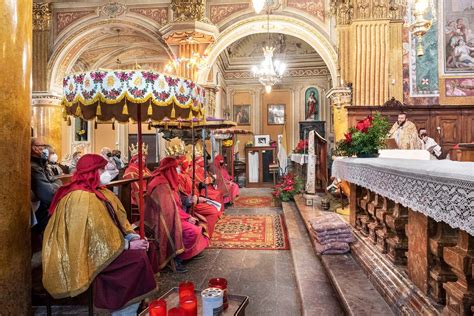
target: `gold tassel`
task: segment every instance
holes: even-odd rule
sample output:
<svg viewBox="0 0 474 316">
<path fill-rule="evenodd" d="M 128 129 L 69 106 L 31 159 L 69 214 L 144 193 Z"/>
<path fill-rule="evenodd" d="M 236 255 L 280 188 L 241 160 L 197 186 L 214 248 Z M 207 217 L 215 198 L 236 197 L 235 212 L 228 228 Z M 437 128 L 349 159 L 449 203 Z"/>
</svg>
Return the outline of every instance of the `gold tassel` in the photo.
<svg viewBox="0 0 474 316">
<path fill-rule="evenodd" d="M 99 102 L 97 107 L 96 110 L 96 116 L 102 116 L 101 107 L 100 102 Z"/>
<path fill-rule="evenodd" d="M 129 115 L 128 109 L 127 102 L 125 101 L 122 112 L 123 115 Z"/>
<path fill-rule="evenodd" d="M 94 129 L 97 129 L 98 128 L 98 124 L 96 119 L 94 122 Z"/>
<path fill-rule="evenodd" d="M 80 117 L 82 116 L 82 112 L 79 103 L 76 108 L 75 115 L 75 116 Z"/>
<path fill-rule="evenodd" d="M 67 125 L 70 126 L 71 126 L 71 120 L 69 115 L 67 118 Z"/>
<path fill-rule="evenodd" d="M 190 120 L 194 120 L 192 119 L 194 118 L 192 110 L 190 109 L 189 115 L 188 119 Z"/>
<path fill-rule="evenodd" d="M 113 121 L 112 124 L 112 130 L 115 130 L 115 121 Z"/>
<path fill-rule="evenodd" d="M 153 112 L 153 110 L 151 102 L 151 100 L 148 108 L 147 113 L 148 116 L 152 116 Z"/>
<path fill-rule="evenodd" d="M 175 109 L 174 104 L 173 106 L 170 117 L 171 119 L 175 119 L 176 117 Z"/>
</svg>

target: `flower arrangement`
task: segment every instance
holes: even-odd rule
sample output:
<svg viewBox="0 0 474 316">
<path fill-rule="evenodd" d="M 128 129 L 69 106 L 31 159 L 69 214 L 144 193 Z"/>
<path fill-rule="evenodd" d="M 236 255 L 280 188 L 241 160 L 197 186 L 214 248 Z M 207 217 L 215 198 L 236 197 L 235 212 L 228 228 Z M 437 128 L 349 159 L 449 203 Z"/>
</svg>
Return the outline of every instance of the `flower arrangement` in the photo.
<svg viewBox="0 0 474 316">
<path fill-rule="evenodd" d="M 384 148 L 389 128 L 389 124 L 386 118 L 382 117 L 380 113 L 376 113 L 374 117 L 370 116 L 358 122 L 355 127 L 351 127 L 347 133 L 345 133 L 345 139 L 337 142 L 336 147 L 335 154 L 339 156 L 344 156 L 373 157 L 378 155 L 378 149 Z"/>
<path fill-rule="evenodd" d="M 253 142 L 252 141 L 248 141 L 245 143 L 245 147 L 253 147 Z"/>
<path fill-rule="evenodd" d="M 297 145 L 293 151 L 295 152 L 293 153 L 303 153 L 308 150 L 308 139 L 302 139 L 304 140 L 300 140 Z"/>
<path fill-rule="evenodd" d="M 233 140 L 231 139 L 227 140 L 224 140 L 222 143 L 224 147 L 231 147 L 233 144 Z"/>
<path fill-rule="evenodd" d="M 272 193 L 273 197 L 281 201 L 286 202 L 294 199 L 294 196 L 302 192 L 304 188 L 304 182 L 302 178 L 296 177 L 293 174 L 289 173 L 287 175 L 283 176 L 282 181 L 275 185 L 274 189 Z"/>
</svg>

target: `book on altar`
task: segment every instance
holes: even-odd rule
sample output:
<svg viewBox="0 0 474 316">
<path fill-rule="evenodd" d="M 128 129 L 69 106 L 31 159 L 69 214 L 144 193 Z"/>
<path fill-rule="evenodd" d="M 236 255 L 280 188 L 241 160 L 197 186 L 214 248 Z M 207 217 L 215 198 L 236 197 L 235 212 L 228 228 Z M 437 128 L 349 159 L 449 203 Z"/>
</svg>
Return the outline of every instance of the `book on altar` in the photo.
<svg viewBox="0 0 474 316">
<path fill-rule="evenodd" d="M 212 200 L 206 198 L 205 204 L 206 203 L 216 208 L 218 212 L 219 211 L 220 211 L 222 204 L 216 201 Z"/>
</svg>

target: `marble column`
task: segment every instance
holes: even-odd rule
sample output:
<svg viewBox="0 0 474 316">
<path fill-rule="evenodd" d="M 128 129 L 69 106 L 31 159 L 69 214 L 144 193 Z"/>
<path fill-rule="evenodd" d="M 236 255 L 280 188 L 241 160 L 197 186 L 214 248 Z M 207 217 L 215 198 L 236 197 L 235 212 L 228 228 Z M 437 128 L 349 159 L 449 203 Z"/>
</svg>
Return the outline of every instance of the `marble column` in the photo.
<svg viewBox="0 0 474 316">
<path fill-rule="evenodd" d="M 62 158 L 62 125 L 64 121 L 63 118 L 61 104 L 61 98 L 53 95 L 33 94 L 32 105 L 32 123 L 33 132 L 35 137 L 42 137 L 46 143 L 51 145 L 56 151 L 60 159 Z"/>
<path fill-rule="evenodd" d="M 32 1 L 28 0 L 0 1 L 0 42 L 2 46 L 0 53 L 0 63 L 2 67 L 2 75 L 0 79 L 0 101 L 1 106 L 0 117 L 0 164 L 2 166 L 0 175 L 0 233 L 2 237 L 0 249 L 0 313 L 6 315 L 28 315 L 30 311 L 31 273 L 30 262 L 31 258 L 30 247 L 30 166 L 29 162 L 30 148 L 31 59 L 32 39 Z"/>
</svg>

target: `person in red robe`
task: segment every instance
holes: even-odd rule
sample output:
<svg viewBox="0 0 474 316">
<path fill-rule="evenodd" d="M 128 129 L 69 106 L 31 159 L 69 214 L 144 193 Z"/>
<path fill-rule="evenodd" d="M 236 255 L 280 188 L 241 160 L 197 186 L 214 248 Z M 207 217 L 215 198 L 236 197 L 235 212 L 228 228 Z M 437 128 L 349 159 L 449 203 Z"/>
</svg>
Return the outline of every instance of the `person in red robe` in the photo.
<svg viewBox="0 0 474 316">
<path fill-rule="evenodd" d="M 146 253 L 151 245 L 135 233 L 127 219 L 125 210 L 119 199 L 109 190 L 104 187 L 111 178 L 105 170 L 108 161 L 100 155 L 87 154 L 79 159 L 71 182 L 58 189 L 51 204 L 50 211 L 51 216 L 44 234 L 42 255 L 43 283 L 46 290 L 55 298 L 74 297 L 86 291 L 89 287 L 93 286 L 94 306 L 126 314 L 136 313 L 139 302 L 156 288 L 154 273 L 158 271 L 153 261 L 157 253 Z"/>
<path fill-rule="evenodd" d="M 139 173 L 138 150 L 134 149 L 137 147 L 131 147 L 132 156 L 127 167 L 124 172 L 123 179 L 138 179 Z M 140 182 L 136 181 L 131 184 L 131 204 L 135 206 L 139 206 L 138 205 L 139 183 Z M 151 176 L 151 172 L 146 165 L 147 151 L 144 146 L 142 158 L 143 177 L 147 177 Z M 146 182 L 144 179 L 142 189 L 145 194 L 146 192 Z"/>
<path fill-rule="evenodd" d="M 218 202 L 224 205 L 224 196 L 221 190 L 220 190 L 213 185 L 214 180 L 210 173 L 207 173 L 207 177 L 205 179 L 204 158 L 199 156 L 195 161 L 196 170 L 195 175 L 195 185 L 196 191 L 200 192 L 200 195 Z M 190 167 L 188 169 L 188 175 L 192 180 L 193 174 L 193 168 L 191 163 L 189 163 Z"/>
<path fill-rule="evenodd" d="M 212 237 L 215 225 L 219 217 L 222 213 L 224 209 L 224 206 L 222 202 L 215 203 L 213 200 L 198 195 L 198 191 L 193 190 L 192 180 L 187 173 L 188 163 L 185 157 L 183 156 L 178 159 L 178 171 L 179 183 L 178 187 L 182 198 L 182 202 L 183 206 L 204 217 L 205 217 L 207 224 L 209 236 Z"/>
<path fill-rule="evenodd" d="M 217 155 L 214 159 L 214 163 L 211 170 L 215 173 L 216 177 L 217 187 L 223 191 L 224 197 L 224 203 L 233 203 L 234 199 L 239 196 L 239 189 L 238 185 L 234 182 L 232 178 L 229 174 L 224 166 L 224 160 L 221 155 Z"/>
<path fill-rule="evenodd" d="M 160 245 L 159 250 L 159 262 L 160 268 L 165 267 L 167 263 L 174 259 L 177 265 L 178 272 L 185 272 L 181 264 L 181 260 L 188 260 L 200 254 L 209 244 L 209 239 L 204 224 L 195 217 L 185 212 L 180 198 L 178 192 L 179 183 L 178 174 L 176 169 L 178 165 L 176 159 L 172 157 L 167 157 L 161 160 L 159 168 L 153 173 L 147 189 L 147 201 L 145 207 L 145 219 L 149 226 L 154 228 L 155 237 L 158 239 Z"/>
</svg>

